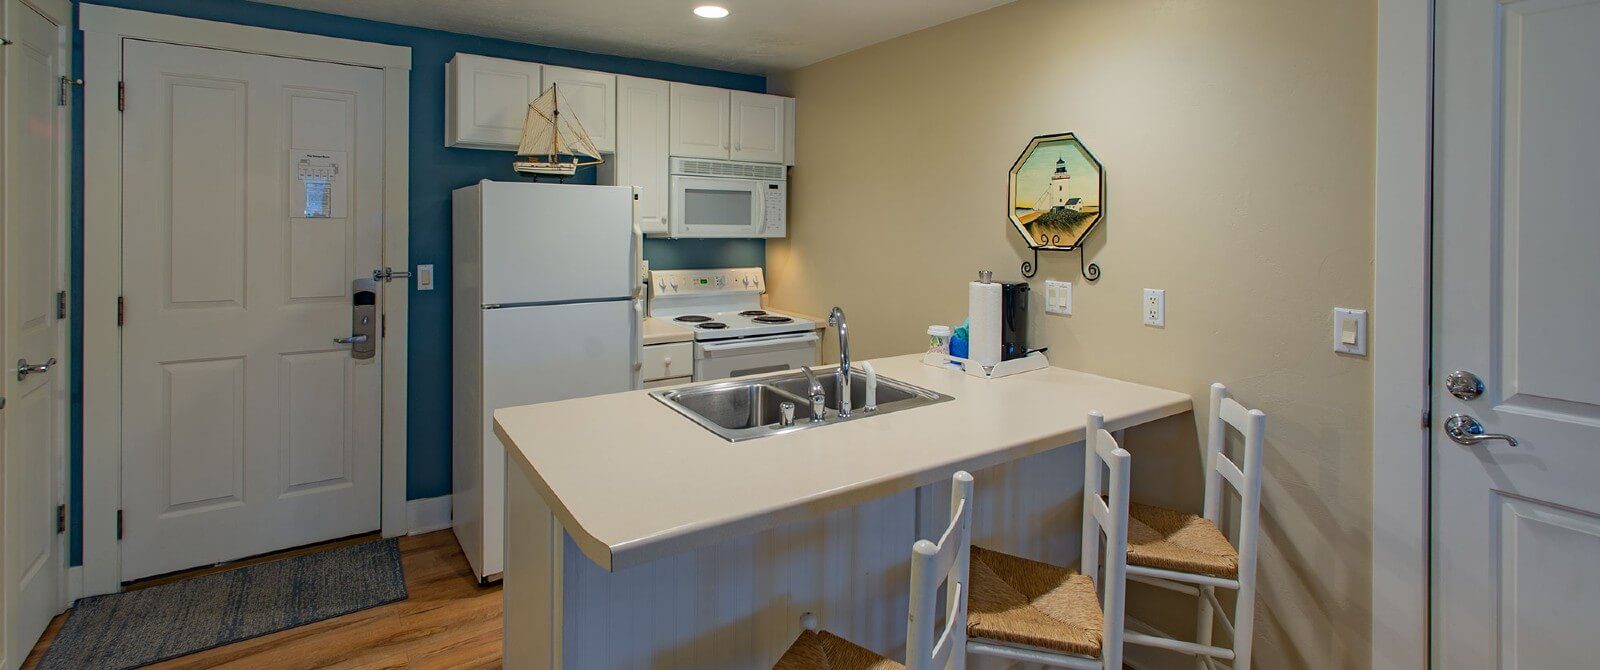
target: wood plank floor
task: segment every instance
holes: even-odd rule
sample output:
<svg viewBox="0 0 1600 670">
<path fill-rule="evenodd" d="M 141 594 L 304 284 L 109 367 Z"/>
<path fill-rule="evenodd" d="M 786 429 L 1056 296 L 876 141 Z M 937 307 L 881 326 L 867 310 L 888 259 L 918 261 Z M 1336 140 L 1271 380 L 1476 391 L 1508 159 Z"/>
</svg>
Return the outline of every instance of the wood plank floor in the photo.
<svg viewBox="0 0 1600 670">
<path fill-rule="evenodd" d="M 501 668 L 501 588 L 479 586 L 451 531 L 446 530 L 399 540 L 409 596 L 407 600 L 216 648 L 149 667 L 166 670 L 212 668 L 338 668 L 342 669 L 433 668 Z M 22 667 L 26 670 L 34 669 L 67 616 L 57 616 Z"/>
</svg>

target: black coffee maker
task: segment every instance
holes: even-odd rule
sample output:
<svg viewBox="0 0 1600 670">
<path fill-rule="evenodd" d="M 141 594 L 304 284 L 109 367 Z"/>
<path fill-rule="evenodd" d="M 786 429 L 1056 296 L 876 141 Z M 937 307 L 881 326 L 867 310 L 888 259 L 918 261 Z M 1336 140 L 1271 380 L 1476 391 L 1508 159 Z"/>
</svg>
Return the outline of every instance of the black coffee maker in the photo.
<svg viewBox="0 0 1600 670">
<path fill-rule="evenodd" d="M 1001 360 L 1011 360 L 1025 356 L 1029 350 L 1027 343 L 1027 320 L 1030 285 L 1024 282 L 1002 282 Z"/>
</svg>

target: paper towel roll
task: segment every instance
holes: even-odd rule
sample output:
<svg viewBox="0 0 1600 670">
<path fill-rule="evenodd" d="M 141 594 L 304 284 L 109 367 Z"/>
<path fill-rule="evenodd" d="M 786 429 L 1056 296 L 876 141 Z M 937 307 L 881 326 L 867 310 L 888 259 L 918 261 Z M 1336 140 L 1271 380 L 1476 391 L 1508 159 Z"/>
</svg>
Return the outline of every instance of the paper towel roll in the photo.
<svg viewBox="0 0 1600 670">
<path fill-rule="evenodd" d="M 1001 338 L 1002 322 L 1002 288 L 1000 283 L 976 281 L 969 284 L 969 359 L 985 367 L 992 367 L 1000 362 L 1002 354 Z"/>
</svg>

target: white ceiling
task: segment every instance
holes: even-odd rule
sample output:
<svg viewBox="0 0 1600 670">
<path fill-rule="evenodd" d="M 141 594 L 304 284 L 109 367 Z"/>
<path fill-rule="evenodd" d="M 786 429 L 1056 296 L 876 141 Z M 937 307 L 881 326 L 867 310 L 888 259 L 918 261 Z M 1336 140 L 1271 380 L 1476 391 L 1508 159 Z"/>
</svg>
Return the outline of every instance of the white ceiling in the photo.
<svg viewBox="0 0 1600 670">
<path fill-rule="evenodd" d="M 1013 0 L 257 0 L 266 3 L 335 14 L 537 44 L 757 74 L 797 68 L 876 43 L 1008 3 Z M 698 4 L 719 4 L 731 10 L 731 16 L 713 21 L 693 16 L 691 9 Z"/>
</svg>

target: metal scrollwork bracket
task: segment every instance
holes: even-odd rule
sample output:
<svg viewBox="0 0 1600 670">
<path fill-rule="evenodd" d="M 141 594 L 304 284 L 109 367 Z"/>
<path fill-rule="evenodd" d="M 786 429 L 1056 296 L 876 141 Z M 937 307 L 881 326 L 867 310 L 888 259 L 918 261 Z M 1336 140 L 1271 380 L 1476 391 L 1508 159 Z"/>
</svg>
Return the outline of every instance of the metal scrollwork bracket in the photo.
<svg viewBox="0 0 1600 670">
<path fill-rule="evenodd" d="M 1096 263 L 1086 261 L 1084 248 L 1081 244 L 1074 249 L 1079 252 L 1080 260 L 1080 273 L 1086 281 L 1093 282 L 1101 278 L 1101 267 Z M 1027 279 L 1031 279 L 1037 275 L 1039 264 L 1039 248 L 1032 247 L 1033 261 L 1023 261 L 1021 265 L 1022 276 Z"/>
</svg>

